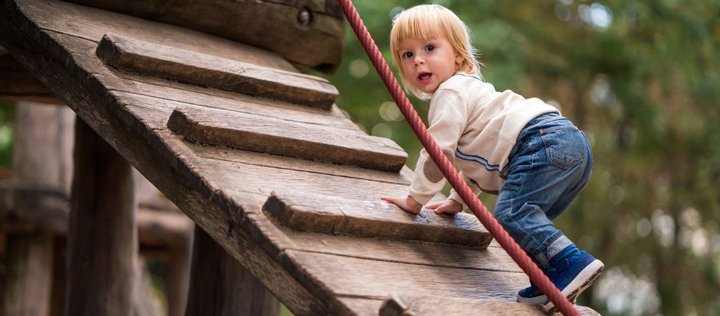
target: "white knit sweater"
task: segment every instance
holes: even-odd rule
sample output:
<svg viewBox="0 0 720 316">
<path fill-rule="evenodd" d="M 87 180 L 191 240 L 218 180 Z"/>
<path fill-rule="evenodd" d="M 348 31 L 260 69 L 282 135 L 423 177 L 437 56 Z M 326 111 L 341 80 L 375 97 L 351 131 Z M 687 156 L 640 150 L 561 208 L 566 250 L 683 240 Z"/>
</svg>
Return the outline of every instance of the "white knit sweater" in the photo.
<svg viewBox="0 0 720 316">
<path fill-rule="evenodd" d="M 428 121 L 430 132 L 444 152 L 460 171 L 462 175 L 476 194 L 480 191 L 497 194 L 504 181 L 501 175 L 508 163 L 510 153 L 521 131 L 530 120 L 544 113 L 559 112 L 558 109 L 536 98 L 527 99 L 511 91 L 497 92 L 492 84 L 484 82 L 477 76 L 464 73 L 457 73 L 440 85 L 431 98 Z M 420 204 L 425 204 L 443 188 L 445 180 L 441 173 L 423 148 L 418 160 L 408 194 Z M 448 197 L 464 205 L 458 194 L 453 190 Z"/>
</svg>

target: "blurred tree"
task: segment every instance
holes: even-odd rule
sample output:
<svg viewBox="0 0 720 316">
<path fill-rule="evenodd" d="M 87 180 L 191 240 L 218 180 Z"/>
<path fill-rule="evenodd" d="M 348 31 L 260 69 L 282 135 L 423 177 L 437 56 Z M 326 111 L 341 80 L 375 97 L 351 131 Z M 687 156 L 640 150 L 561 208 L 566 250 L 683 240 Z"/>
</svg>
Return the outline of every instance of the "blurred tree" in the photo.
<svg viewBox="0 0 720 316">
<path fill-rule="evenodd" d="M 0 168 L 7 170 L 11 170 L 12 145 L 13 137 L 14 107 L 11 102 L 4 101 L 0 101 Z M 1 171 L 0 175 L 4 173 Z"/>
<path fill-rule="evenodd" d="M 580 299 L 580 303 L 591 306 L 603 314 L 719 315 L 720 308 L 720 193 L 720 106 L 720 1 L 695 0 L 629 1 L 528 0 L 521 3 L 495 0 L 477 1 L 434 1 L 455 11 L 469 26 L 481 61 L 485 64 L 484 75 L 498 90 L 511 89 L 528 97 L 538 97 L 559 106 L 563 112 L 585 131 L 593 147 L 595 162 L 593 178 L 579 200 L 558 220 L 558 225 L 581 246 L 604 260 L 609 268 L 602 280 Z M 343 63 L 336 74 L 329 77 L 342 93 L 338 103 L 368 133 L 392 138 L 409 152 L 411 167 L 417 158 L 419 143 L 393 105 L 379 78 L 363 53 L 352 32 L 348 30 Z M 399 0 L 393 2 L 359 1 L 355 4 L 385 56 L 390 61 L 388 38 L 392 17 L 402 9 L 426 2 Z M 426 116 L 427 104 L 411 99 L 422 116 Z M 484 202 L 492 209 L 494 198 L 481 195 Z"/>
</svg>

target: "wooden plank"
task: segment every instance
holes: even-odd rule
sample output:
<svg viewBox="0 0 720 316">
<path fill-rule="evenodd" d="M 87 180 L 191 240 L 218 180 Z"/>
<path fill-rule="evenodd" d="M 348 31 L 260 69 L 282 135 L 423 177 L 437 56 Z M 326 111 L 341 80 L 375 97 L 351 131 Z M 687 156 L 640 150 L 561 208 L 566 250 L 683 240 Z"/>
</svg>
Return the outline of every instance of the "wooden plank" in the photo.
<svg viewBox="0 0 720 316">
<path fill-rule="evenodd" d="M 377 316 L 381 306 L 384 300 L 373 299 L 369 299 L 350 297 L 344 297 L 340 296 L 339 301 L 352 311 L 354 315 L 361 316 Z"/>
<path fill-rule="evenodd" d="M 504 301 L 450 297 L 427 296 L 412 294 L 394 294 L 383 303 L 378 315 L 389 316 L 413 315 L 418 316 L 429 315 L 464 315 L 470 313 L 474 315 L 547 315 L 539 306 Z M 576 306 L 581 314 L 587 316 L 594 316 L 600 314 L 589 308 L 582 306 Z"/>
<path fill-rule="evenodd" d="M 344 31 L 343 18 L 338 6 L 333 0 L 320 0 L 247 1 L 237 2 L 211 1 L 180 1 L 172 0 L 148 2 L 144 1 L 115 1 L 71 0 L 77 3 L 125 13 L 145 18 L 199 30 L 274 51 L 294 63 L 330 71 L 339 65 L 343 49 Z"/>
<path fill-rule="evenodd" d="M 194 142 L 237 148 L 341 164 L 354 165 L 367 168 L 388 171 L 398 171 L 402 169 L 408 155 L 396 144 L 388 139 L 370 136 L 359 133 L 348 135 L 348 131 L 318 126 L 288 122 L 266 118 L 252 116 L 235 112 L 185 107 L 178 107 L 169 118 L 168 127 L 188 140 Z"/>
<path fill-rule="evenodd" d="M 188 143 L 187 145 L 198 157 L 202 159 L 206 158 L 226 161 L 232 163 L 240 163 L 284 169 L 339 176 L 348 178 L 365 179 L 380 182 L 408 185 L 413 171 L 405 166 L 399 173 L 374 170 L 344 165 L 338 165 L 306 160 L 300 160 L 285 156 L 241 150 L 231 150 L 227 148 L 212 146 L 205 146 Z"/>
<path fill-rule="evenodd" d="M 315 289 L 318 296 L 330 301 L 336 300 L 340 297 L 353 297 L 369 299 L 383 299 L 390 293 L 412 290 L 415 294 L 442 297 L 457 297 L 515 302 L 517 290 L 526 287 L 529 283 L 527 276 L 522 273 L 500 272 L 477 269 L 451 268 L 382 261 L 292 250 L 286 250 L 283 265 L 297 278 L 307 286 Z"/>
<path fill-rule="evenodd" d="M 283 225 L 298 230 L 331 234 L 343 234 L 361 237 L 402 239 L 451 244 L 483 249 L 487 247 L 492 237 L 474 216 L 466 213 L 458 213 L 453 216 L 439 215 L 424 208 L 418 215 L 404 212 L 386 203 L 378 203 L 316 195 L 312 193 L 287 193 L 274 191 L 262 208 Z"/>
<path fill-rule="evenodd" d="M 9 55 L 0 53 L 0 99 L 13 100 L 20 100 L 52 104 L 62 104 L 62 101 L 49 90 L 38 80 L 33 76 L 21 65 Z"/>
<path fill-rule="evenodd" d="M 387 183 L 332 175 L 277 168 L 212 159 L 205 159 L 197 163 L 197 173 L 202 174 L 208 179 L 212 179 L 213 186 L 226 192 L 231 195 L 235 194 L 254 193 L 263 195 L 266 199 L 273 191 L 284 192 L 291 188 L 300 192 L 311 192 L 318 195 L 324 195 L 357 200 L 373 203 L 384 203 L 379 198 L 379 194 L 400 195 L 407 193 L 407 186 L 402 184 Z"/>
<path fill-rule="evenodd" d="M 104 62 L 117 68 L 143 75 L 152 76 L 255 96 L 330 109 L 338 93 L 337 89 L 326 80 L 318 77 L 264 67 L 202 53 L 198 53 L 115 34 L 105 34 L 97 46 L 97 54 Z"/>
<path fill-rule="evenodd" d="M 0 7 L 0 21 L 8 21 L 7 25 L 0 22 L 0 28 L 7 28 L 0 39 L 1 44 L 11 50 L 18 60 L 57 94 L 111 144 L 115 147 L 168 197 L 196 222 L 209 232 L 218 243 L 236 259 L 242 259 L 242 265 L 273 291 L 295 314 L 327 314 L 327 305 L 312 295 L 276 262 L 265 253 L 245 231 L 237 229 L 240 218 L 235 217 L 241 207 L 228 200 L 222 192 L 214 192 L 207 189 L 205 180 L 199 179 L 190 166 L 196 163 L 194 156 L 178 139 L 159 126 L 148 126 L 146 121 L 132 115 L 106 95 L 106 91 L 94 77 L 76 63 L 77 55 L 71 55 L 47 34 L 37 30 L 37 26 L 26 18 L 23 12 L 11 6 Z M 35 34 L 30 39 L 16 36 L 24 32 Z M 60 60 L 51 56 L 62 56 Z M 59 15 L 60 20 L 66 19 Z"/>
<path fill-rule="evenodd" d="M 180 27 L 133 17 L 121 14 L 78 5 L 63 1 L 51 2 L 40 0 L 20 0 L 9 2 L 8 8 L 12 14 L 19 14 L 32 20 L 34 25 L 40 30 L 50 30 L 97 43 L 105 33 L 113 33 L 142 38 L 160 44 L 201 53 L 206 53 L 210 52 L 214 55 L 253 64 L 285 70 L 297 70 L 287 60 L 276 54 L 256 47 Z M 240 18 L 236 16 L 223 22 Z M 179 9 L 187 10 L 188 6 L 183 6 Z M 190 10 L 186 12 L 196 13 Z"/>
<path fill-rule="evenodd" d="M 205 109 L 211 109 L 226 110 L 251 115 L 261 116 L 291 122 L 303 123 L 345 129 L 350 133 L 360 132 L 359 128 L 346 117 L 342 115 L 337 107 L 333 107 L 333 111 L 325 111 L 319 109 L 238 95 L 231 95 L 219 93 L 209 94 L 205 92 L 188 90 L 189 86 L 178 87 L 171 82 L 159 83 L 148 83 L 137 81 L 139 77 L 124 74 L 121 78 L 113 77 L 109 78 L 104 75 L 96 75 L 109 89 L 111 93 L 119 98 L 123 103 L 151 108 L 162 111 L 167 112 L 166 120 L 175 108 L 184 106 Z"/>
<path fill-rule="evenodd" d="M 294 244 L 286 246 L 293 249 L 307 251 L 378 260 L 434 266 L 474 269 L 480 269 L 492 271 L 523 272 L 505 251 L 497 247 L 489 247 L 485 249 L 475 249 L 463 247 L 449 247 L 443 244 L 392 240 L 383 240 L 336 235 L 332 236 L 322 234 L 283 230 L 281 233 L 286 235 Z M 269 229 L 265 229 L 266 234 L 279 234 Z"/>
</svg>

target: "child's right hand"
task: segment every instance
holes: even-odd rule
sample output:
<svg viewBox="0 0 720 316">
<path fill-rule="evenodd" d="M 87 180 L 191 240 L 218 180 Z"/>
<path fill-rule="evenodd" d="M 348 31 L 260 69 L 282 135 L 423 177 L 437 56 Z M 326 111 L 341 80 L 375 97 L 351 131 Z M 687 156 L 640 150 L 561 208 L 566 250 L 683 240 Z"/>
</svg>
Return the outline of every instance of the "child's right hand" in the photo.
<svg viewBox="0 0 720 316">
<path fill-rule="evenodd" d="M 451 199 L 446 199 L 446 200 L 439 202 L 427 205 L 426 208 L 432 210 L 437 214 L 441 214 L 446 213 L 444 214 L 454 215 L 462 210 L 462 205 L 459 203 Z"/>
<path fill-rule="evenodd" d="M 381 196 L 380 198 L 385 201 L 396 205 L 403 210 L 414 214 L 418 214 L 423 206 L 417 202 L 410 196 L 404 197 L 397 197 Z"/>
</svg>

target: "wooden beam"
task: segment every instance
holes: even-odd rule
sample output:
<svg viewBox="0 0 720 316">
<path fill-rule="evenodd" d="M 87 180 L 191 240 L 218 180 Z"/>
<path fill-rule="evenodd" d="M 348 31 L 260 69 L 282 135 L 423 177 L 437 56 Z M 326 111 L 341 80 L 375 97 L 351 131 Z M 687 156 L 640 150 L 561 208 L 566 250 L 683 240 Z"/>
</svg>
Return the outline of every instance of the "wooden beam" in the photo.
<svg viewBox="0 0 720 316">
<path fill-rule="evenodd" d="M 407 213 L 383 203 L 337 198 L 308 193 L 304 194 L 290 194 L 274 191 L 262 208 L 282 224 L 291 228 L 299 230 L 332 234 L 343 234 L 361 237 L 370 237 L 414 240 L 452 244 L 481 249 L 486 249 L 493 238 L 472 214 L 458 213 L 453 216 L 439 215 L 431 211 L 424 209 L 417 215 Z"/>
<path fill-rule="evenodd" d="M 83 120 L 76 120 L 75 160 L 68 241 L 68 264 L 69 274 L 66 315 L 131 315 L 133 308 L 133 278 L 137 253 L 137 230 L 135 224 L 135 201 L 131 167 L 126 160 L 101 138 Z"/>
<path fill-rule="evenodd" d="M 69 216 L 68 199 L 66 192 L 52 189 L 15 187 L 0 186 L 0 222 L 4 223 L 9 231 L 20 231 L 29 232 L 41 230 L 46 230 L 62 236 L 66 235 L 68 229 L 67 225 Z M 143 203 L 138 205 L 138 210 L 136 216 L 140 246 L 155 249 L 164 249 L 171 250 L 189 247 L 189 240 L 192 230 L 192 221 L 184 215 L 174 206 L 160 205 L 156 202 L 149 201 L 150 204 Z M 22 212 L 18 210 L 31 210 L 26 212 Z"/>
<path fill-rule="evenodd" d="M 193 52 L 116 34 L 105 34 L 97 46 L 97 56 L 106 63 L 114 67 L 142 75 L 158 77 L 201 86 L 294 103 L 318 107 L 329 110 L 338 94 L 337 89 L 325 79 L 318 77 L 268 68 L 202 53 Z"/>
<path fill-rule="evenodd" d="M 393 294 L 390 298 L 386 299 L 379 310 L 379 315 L 384 316 L 397 316 L 412 315 L 416 316 L 433 315 L 459 315 L 474 314 L 507 316 L 514 315 L 547 315 L 539 306 L 505 301 L 434 296 L 426 295 L 405 295 Z M 587 307 L 581 306 L 576 306 L 583 316 L 596 316 L 600 314 Z"/>
<path fill-rule="evenodd" d="M 357 166 L 372 169 L 397 172 L 401 170 L 407 158 L 407 154 L 396 144 L 389 139 L 369 136 L 359 131 L 353 133 L 346 130 L 268 118 L 223 110 L 203 109 L 182 106 L 175 109 L 168 121 L 168 128 L 192 142 L 237 148 L 320 161 Z"/>
<path fill-rule="evenodd" d="M 280 303 L 265 287 L 261 282 L 256 279 L 241 265 L 224 251 L 211 237 L 200 228 L 196 226 L 194 236 L 190 290 L 186 315 L 192 316 L 239 315 L 278 316 Z"/>
<path fill-rule="evenodd" d="M 320 0 L 242 1 L 227 2 L 223 1 L 188 1 L 162 0 L 149 3 L 145 1 L 115 1 L 71 0 L 76 3 L 128 14 L 197 30 L 273 51 L 295 64 L 316 68 L 322 71 L 331 72 L 340 64 L 344 43 L 344 20 L 340 9 L 335 0 Z M 56 10 L 64 10 L 63 6 Z"/>
<path fill-rule="evenodd" d="M 0 99 L 19 101 L 17 100 L 36 102 L 49 104 L 62 105 L 62 101 L 31 74 L 10 55 L 5 53 L 4 49 L 0 48 Z"/>
</svg>

